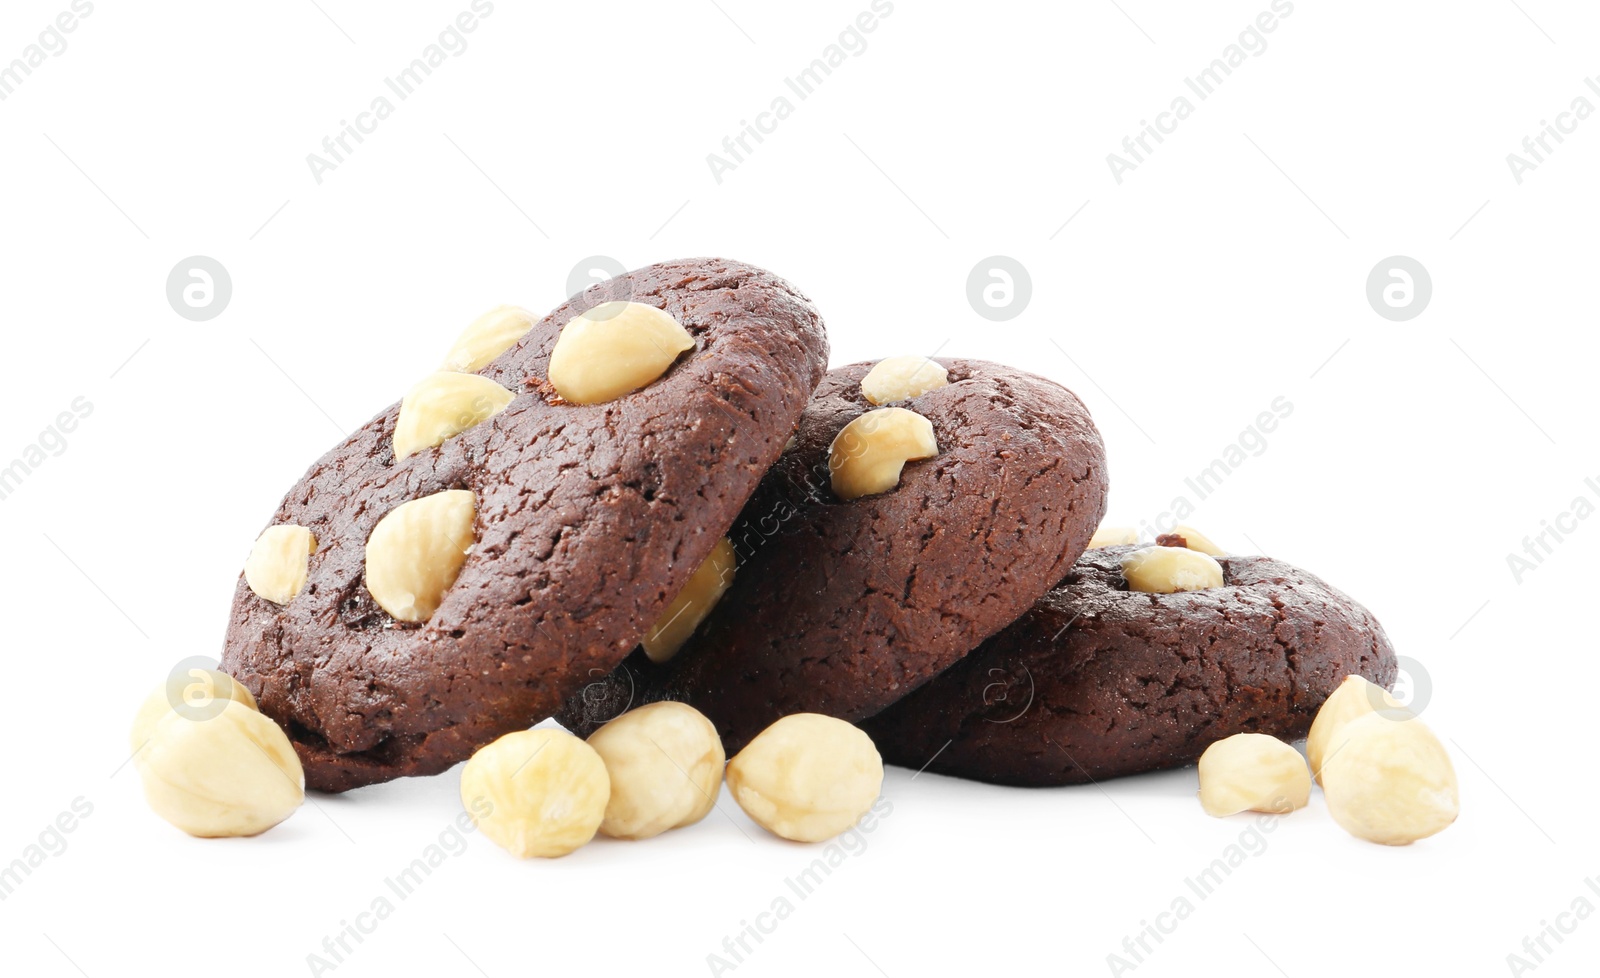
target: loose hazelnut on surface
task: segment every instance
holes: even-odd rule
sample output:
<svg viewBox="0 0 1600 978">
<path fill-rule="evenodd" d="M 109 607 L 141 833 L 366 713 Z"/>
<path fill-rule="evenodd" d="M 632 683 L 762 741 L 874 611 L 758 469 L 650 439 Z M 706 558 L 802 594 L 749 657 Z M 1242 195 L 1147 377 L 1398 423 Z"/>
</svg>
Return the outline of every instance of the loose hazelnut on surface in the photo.
<svg viewBox="0 0 1600 978">
<path fill-rule="evenodd" d="M 402 400 L 393 437 L 393 450 L 397 461 L 434 446 L 504 411 L 514 398 L 513 392 L 486 378 L 473 374 L 440 371 L 431 375 L 412 388 Z"/>
<path fill-rule="evenodd" d="M 743 810 L 760 825 L 782 838 L 803 842 L 822 841 L 842 833 L 856 823 L 878 799 L 883 778 L 882 759 L 868 735 L 848 722 L 819 714 L 801 713 L 781 718 L 752 740 L 728 765 L 727 779 L 732 795 Z"/>
<path fill-rule="evenodd" d="M 1199 792 L 1202 807 L 1209 816 L 1223 817 L 1247 811 L 1281 814 L 1305 807 L 1309 801 L 1311 778 L 1306 762 L 1291 745 L 1266 734 L 1242 733 L 1211 743 L 1198 762 Z"/>
<path fill-rule="evenodd" d="M 1209 555 L 1185 548 L 1153 546 L 1131 552 L 1123 557 L 1121 562 L 1124 576 L 1131 590 L 1149 593 L 1172 593 L 1199 590 L 1223 586 L 1224 576 L 1221 565 Z"/>
<path fill-rule="evenodd" d="M 840 499 L 848 500 L 890 491 L 899 485 L 904 463 L 935 457 L 939 449 L 931 422 L 925 417 L 904 408 L 890 407 L 869 411 L 857 417 L 843 428 L 830 445 L 829 466 L 833 491 Z"/>
<path fill-rule="evenodd" d="M 657 702 L 630 711 L 604 725 L 587 740 L 603 760 L 610 779 L 610 796 L 599 832 L 612 838 L 647 839 L 673 829 L 697 823 L 711 811 L 720 792 L 726 758 L 721 741 L 711 721 L 691 706 L 675 702 Z"/>
<path fill-rule="evenodd" d="M 1408 711 L 1384 689 L 1359 675 L 1348 675 L 1320 707 L 1307 736 L 1306 753 L 1312 773 L 1319 784 L 1322 780 L 1321 772 L 1325 762 L 1341 740 L 1343 730 L 1353 721 L 1381 709 L 1396 719 L 1410 715 Z"/>
<path fill-rule="evenodd" d="M 929 358 L 920 356 L 897 356 L 881 360 L 862 378 L 861 387 L 863 394 L 870 403 L 880 405 L 916 397 L 949 384 L 948 371 L 944 366 Z"/>
<path fill-rule="evenodd" d="M 694 348 L 694 339 L 670 313 L 644 303 L 615 301 L 598 304 L 568 322 L 563 329 L 548 362 L 548 381 L 564 400 L 573 404 L 594 404 L 614 400 L 643 387 L 660 378 L 684 351 Z"/>
<path fill-rule="evenodd" d="M 432 616 L 455 580 L 474 542 L 475 496 L 468 490 L 448 490 L 402 504 L 381 519 L 367 540 L 366 585 L 374 600 L 395 619 L 408 622 L 422 622 Z"/>
<path fill-rule="evenodd" d="M 1165 546 L 1182 547 L 1215 557 L 1226 556 L 1228 552 L 1224 550 L 1203 534 L 1191 527 L 1178 525 L 1169 533 L 1158 536 L 1156 543 Z"/>
<path fill-rule="evenodd" d="M 590 842 L 603 822 L 610 796 L 610 780 L 602 757 L 585 742 L 561 730 L 538 729 L 511 733 L 478 750 L 464 767 L 459 792 L 464 805 L 488 839 L 520 858 L 564 856 Z"/>
<path fill-rule="evenodd" d="M 317 540 L 309 528 L 293 525 L 276 525 L 266 529 L 256 541 L 246 562 L 244 572 L 246 583 L 257 596 L 275 604 L 286 605 L 302 590 L 307 580 L 309 557 L 317 548 Z"/>
<path fill-rule="evenodd" d="M 1087 549 L 1096 549 L 1124 545 L 1132 545 L 1138 543 L 1139 539 L 1138 531 L 1134 527 L 1101 525 L 1092 536 Z"/>
<path fill-rule="evenodd" d="M 148 802 L 158 815 L 187 833 L 200 837 L 250 836 L 261 833 L 287 818 L 304 801 L 304 778 L 301 765 L 285 733 L 273 721 L 239 701 L 229 701 L 218 714 L 197 720 L 169 710 L 151 726 L 147 745 L 135 757 Z"/>
<path fill-rule="evenodd" d="M 686 586 L 668 606 L 656 624 L 640 642 L 649 660 L 658 663 L 668 662 L 674 656 L 714 608 L 733 581 L 737 565 L 736 552 L 730 540 L 724 537 L 691 577 Z"/>
<path fill-rule="evenodd" d="M 1386 845 L 1405 845 L 1441 832 L 1455 821 L 1459 813 L 1459 791 L 1456 776 L 1447 751 L 1430 729 L 1417 718 L 1400 719 L 1375 711 L 1350 722 L 1341 732 L 1337 749 L 1327 757 L 1322 770 L 1322 785 L 1329 811 L 1337 823 L 1358 838 Z"/>
<path fill-rule="evenodd" d="M 192 718 L 202 718 L 220 713 L 228 701 L 236 701 L 252 710 L 258 710 L 258 704 L 250 691 L 224 672 L 197 667 L 175 671 L 164 684 L 151 692 L 138 710 L 130 734 L 130 749 L 138 753 L 149 741 L 157 722 L 170 712 L 180 712 Z"/>
<path fill-rule="evenodd" d="M 446 356 L 440 370 L 464 373 L 476 373 L 518 342 L 533 326 L 536 317 L 525 309 L 504 304 L 491 310 L 472 322 L 466 329 Z"/>
</svg>

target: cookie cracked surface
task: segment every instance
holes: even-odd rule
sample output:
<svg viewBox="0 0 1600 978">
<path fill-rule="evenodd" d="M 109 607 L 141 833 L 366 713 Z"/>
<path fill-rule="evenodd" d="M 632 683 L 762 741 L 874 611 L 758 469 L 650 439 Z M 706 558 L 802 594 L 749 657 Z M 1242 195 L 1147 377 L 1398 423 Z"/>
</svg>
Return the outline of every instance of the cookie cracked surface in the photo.
<svg viewBox="0 0 1600 978">
<path fill-rule="evenodd" d="M 704 259 L 663 263 L 620 276 L 568 300 L 477 372 L 515 395 L 503 411 L 398 461 L 392 445 L 399 405 L 391 406 L 318 461 L 288 494 L 270 522 L 307 527 L 317 540 L 303 589 L 285 606 L 262 600 L 240 581 L 221 665 L 256 696 L 263 712 L 286 727 L 305 767 L 308 787 L 329 791 L 444 770 L 497 736 L 536 723 L 627 655 L 717 544 L 784 445 L 827 364 L 823 321 L 808 300 L 778 276 L 736 261 Z M 674 316 L 695 341 L 654 383 L 602 404 L 563 403 L 547 382 L 549 359 L 564 324 L 589 308 L 617 297 L 652 305 Z M 416 625 L 398 621 L 376 604 L 365 583 L 366 544 L 378 521 L 404 503 L 453 490 L 471 491 L 475 502 L 471 548 L 436 610 Z"/>
<path fill-rule="evenodd" d="M 1350 673 L 1387 687 L 1396 680 L 1396 655 L 1380 624 L 1365 608 L 1316 576 L 1270 557 L 1222 556 L 1223 586 L 1169 594 L 1133 592 L 1123 578 L 1122 559 L 1139 547 L 1117 546 L 1087 551 L 1061 583 L 1021 618 L 932 682 L 863 724 L 889 763 L 1000 784 L 1034 786 L 1081 783 L 1194 763 L 1210 744 L 1237 733 L 1264 733 L 1290 741 L 1305 736 L 1320 705 Z"/>
</svg>

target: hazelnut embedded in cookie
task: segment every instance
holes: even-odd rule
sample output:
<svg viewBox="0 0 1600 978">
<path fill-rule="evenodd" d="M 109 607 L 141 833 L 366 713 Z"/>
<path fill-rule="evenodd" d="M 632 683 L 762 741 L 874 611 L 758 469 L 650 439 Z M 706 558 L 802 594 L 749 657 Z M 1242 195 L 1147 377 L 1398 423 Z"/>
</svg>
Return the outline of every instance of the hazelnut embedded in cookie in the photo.
<svg viewBox="0 0 1600 978">
<path fill-rule="evenodd" d="M 1097 549 L 1114 546 L 1131 545 L 1138 543 L 1139 537 L 1138 532 L 1134 527 L 1101 525 L 1094 533 L 1089 542 L 1086 549 Z M 1162 540 L 1158 539 L 1158 543 L 1169 545 Z"/>
<path fill-rule="evenodd" d="M 1156 543 L 1162 546 L 1184 548 L 1216 557 L 1226 556 L 1227 552 L 1203 534 L 1191 527 L 1178 524 L 1172 531 L 1157 536 Z"/>
<path fill-rule="evenodd" d="M 402 400 L 396 423 L 393 445 L 396 461 L 402 460 L 420 451 L 436 446 L 505 410 L 514 398 L 513 392 L 486 378 L 473 374 L 443 371 L 434 373 L 412 388 Z"/>
<path fill-rule="evenodd" d="M 896 356 L 879 361 L 861 381 L 861 390 L 866 399 L 873 404 L 880 405 L 916 397 L 949 384 L 948 369 L 930 358 L 918 356 Z"/>
<path fill-rule="evenodd" d="M 885 492 L 898 487 L 904 463 L 935 457 L 939 449 L 931 421 L 911 410 L 891 407 L 866 412 L 847 424 L 834 439 L 829 450 L 829 464 L 833 492 L 842 499 L 849 500 Z"/>
<path fill-rule="evenodd" d="M 669 661 L 679 650 L 715 607 L 732 582 L 737 568 L 737 556 L 732 542 L 724 536 L 640 643 L 649 659 L 657 664 Z"/>
<path fill-rule="evenodd" d="M 469 325 L 446 356 L 440 370 L 467 373 L 476 373 L 518 342 L 533 326 L 535 317 L 525 309 L 508 305 L 502 305 L 484 314 Z"/>
<path fill-rule="evenodd" d="M 694 339 L 672 315 L 653 306 L 635 302 L 614 301 L 602 303 L 571 319 L 563 328 L 549 360 L 548 380 L 563 400 L 573 404 L 594 404 L 614 400 L 641 388 L 660 378 L 682 353 L 694 347 Z"/>
<path fill-rule="evenodd" d="M 251 591 L 263 599 L 279 605 L 287 605 L 303 589 L 307 579 L 309 557 L 317 548 L 317 539 L 309 529 L 294 525 L 278 525 L 267 528 L 258 538 L 245 565 L 244 576 Z"/>
<path fill-rule="evenodd" d="M 474 542 L 475 496 L 468 490 L 448 490 L 402 504 L 381 519 L 368 538 L 365 568 L 367 588 L 378 605 L 399 621 L 425 622 L 437 609 L 459 573 Z"/>
<path fill-rule="evenodd" d="M 1149 593 L 1171 593 L 1200 590 L 1223 586 L 1224 574 L 1221 565 L 1209 555 L 1185 548 L 1162 546 L 1153 546 L 1134 551 L 1123 557 L 1121 563 L 1124 576 L 1131 590 Z"/>
</svg>

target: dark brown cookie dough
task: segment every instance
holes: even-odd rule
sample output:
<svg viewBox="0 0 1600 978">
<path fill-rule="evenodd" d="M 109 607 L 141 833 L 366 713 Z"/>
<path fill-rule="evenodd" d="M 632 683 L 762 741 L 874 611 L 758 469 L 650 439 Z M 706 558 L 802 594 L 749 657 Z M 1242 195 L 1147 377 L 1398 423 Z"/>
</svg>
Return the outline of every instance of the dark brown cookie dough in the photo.
<svg viewBox="0 0 1600 978">
<path fill-rule="evenodd" d="M 1223 587 L 1167 595 L 1127 591 L 1120 558 L 1138 547 L 1090 549 L 1061 584 L 1014 624 L 996 635 L 948 671 L 863 725 L 889 763 L 995 783 L 1030 786 L 1080 783 L 1190 764 L 1215 740 L 1243 732 L 1267 733 L 1289 740 L 1304 737 L 1320 705 L 1349 673 L 1389 687 L 1396 677 L 1396 658 L 1382 627 L 1365 608 L 1315 576 L 1269 557 L 1218 557 L 1225 574 Z"/>
<path fill-rule="evenodd" d="M 665 697 L 690 703 L 711 717 L 731 754 L 772 722 L 792 712 L 819 712 L 854 721 L 872 715 L 932 678 L 1018 616 L 1060 579 L 1086 545 L 1103 516 L 1107 482 L 1103 443 L 1085 408 L 1069 390 L 1026 372 L 973 360 L 939 360 L 949 370 L 949 385 L 891 405 L 912 410 L 930 419 L 939 445 L 937 457 L 906 463 L 897 489 L 844 502 L 830 489 L 829 447 L 844 425 L 877 406 L 866 401 L 860 386 L 871 362 L 829 371 L 800 423 L 795 442 L 766 477 L 730 535 L 741 561 L 731 587 L 699 630 L 664 668 L 636 653 L 623 670 L 586 688 L 557 719 L 583 733 L 629 706 Z"/>
<path fill-rule="evenodd" d="M 390 446 L 399 405 L 390 407 L 315 464 L 286 497 L 271 523 L 306 525 L 319 541 L 304 590 L 285 608 L 266 601 L 239 582 L 222 665 L 257 696 L 264 713 L 285 725 L 305 765 L 308 786 L 330 791 L 445 770 L 491 738 L 545 719 L 587 682 L 615 668 L 727 530 L 784 445 L 826 367 L 827 347 L 822 320 L 807 299 L 782 279 L 755 267 L 716 258 L 654 265 L 592 288 L 559 307 L 480 373 L 517 393 L 504 413 L 398 463 Z M 612 297 L 664 308 L 681 322 L 696 342 L 660 380 L 611 402 L 585 406 L 560 403 L 543 379 L 562 325 L 581 311 Z M 401 503 L 450 489 L 469 489 L 476 495 L 476 544 L 436 614 L 419 626 L 398 622 L 376 605 L 364 584 L 365 542 L 379 520 Z"/>
</svg>

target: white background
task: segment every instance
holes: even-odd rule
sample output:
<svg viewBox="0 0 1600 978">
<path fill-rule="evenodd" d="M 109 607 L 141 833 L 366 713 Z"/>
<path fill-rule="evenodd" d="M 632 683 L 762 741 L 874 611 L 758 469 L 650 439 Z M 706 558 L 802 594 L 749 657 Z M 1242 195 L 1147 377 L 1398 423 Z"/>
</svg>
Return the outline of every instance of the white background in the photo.
<svg viewBox="0 0 1600 978">
<path fill-rule="evenodd" d="M 1235 975 L 1506 974 L 1524 938 L 1569 910 L 1599 869 L 1590 783 L 1599 519 L 1585 521 L 1518 583 L 1506 560 L 1600 478 L 1593 423 L 1596 170 L 1600 120 L 1588 119 L 1518 185 L 1505 157 L 1573 101 L 1600 67 L 1600 11 L 1554 0 L 1411 4 L 1305 2 L 1120 186 L 1105 159 L 1229 45 L 1269 1 L 928 4 L 903 0 L 809 99 L 783 86 L 868 7 L 868 1 L 495 4 L 462 51 L 401 103 L 383 86 L 468 6 L 468 0 L 386 5 L 300 0 L 242 9 L 201 3 L 101 3 L 0 106 L 4 374 L 0 465 L 21 454 L 80 395 L 94 411 L 1 505 L 6 664 L 0 864 L 18 857 L 78 798 L 92 813 L 0 905 L 7 974 L 110 976 L 162 969 L 294 976 L 458 815 L 456 774 L 319 798 L 261 839 L 201 843 L 148 812 L 124 742 L 134 706 L 181 658 L 217 654 L 241 561 L 282 494 L 312 460 L 430 369 L 466 321 L 498 302 L 553 307 L 580 258 L 607 254 L 632 267 L 671 257 L 720 254 L 771 267 L 803 288 L 827 314 L 836 364 L 906 352 L 990 358 L 1034 369 L 1074 388 L 1091 407 L 1109 445 L 1116 522 L 1150 522 L 1280 394 L 1295 411 L 1189 520 L 1243 553 L 1260 549 L 1312 569 L 1368 604 L 1432 690 L 1425 717 L 1451 747 L 1464 806 L 1457 826 L 1409 849 L 1386 849 L 1346 837 L 1316 796 L 1205 901 L 1183 885 L 1255 824 L 1200 813 L 1193 769 L 1081 788 L 1015 791 L 892 769 L 884 787 L 894 812 L 732 974 L 1108 973 L 1107 957 L 1184 894 L 1197 906 L 1134 971 L 1142 978 L 1220 967 Z M 475 834 L 332 974 L 695 974 L 819 852 L 766 837 L 724 795 L 721 815 L 649 843 L 598 842 L 561 861 L 517 862 Z M 168 271 L 189 255 L 213 256 L 232 272 L 232 302 L 208 323 L 180 319 L 164 297 Z M 1379 318 L 1364 296 L 1373 265 L 1398 253 L 1431 270 L 1432 303 L 1407 323 Z M 967 274 L 996 253 L 1028 267 L 1033 299 L 1018 318 L 994 324 L 968 306 Z M 383 93 L 395 112 L 318 185 L 305 156 Z M 719 185 L 705 157 L 784 93 L 795 111 Z M 20 55 L 68 2 L 10 1 L 0 12 L 0 64 Z M 1573 918 L 1538 976 L 1592 974 L 1600 954 L 1600 920 Z"/>
</svg>

